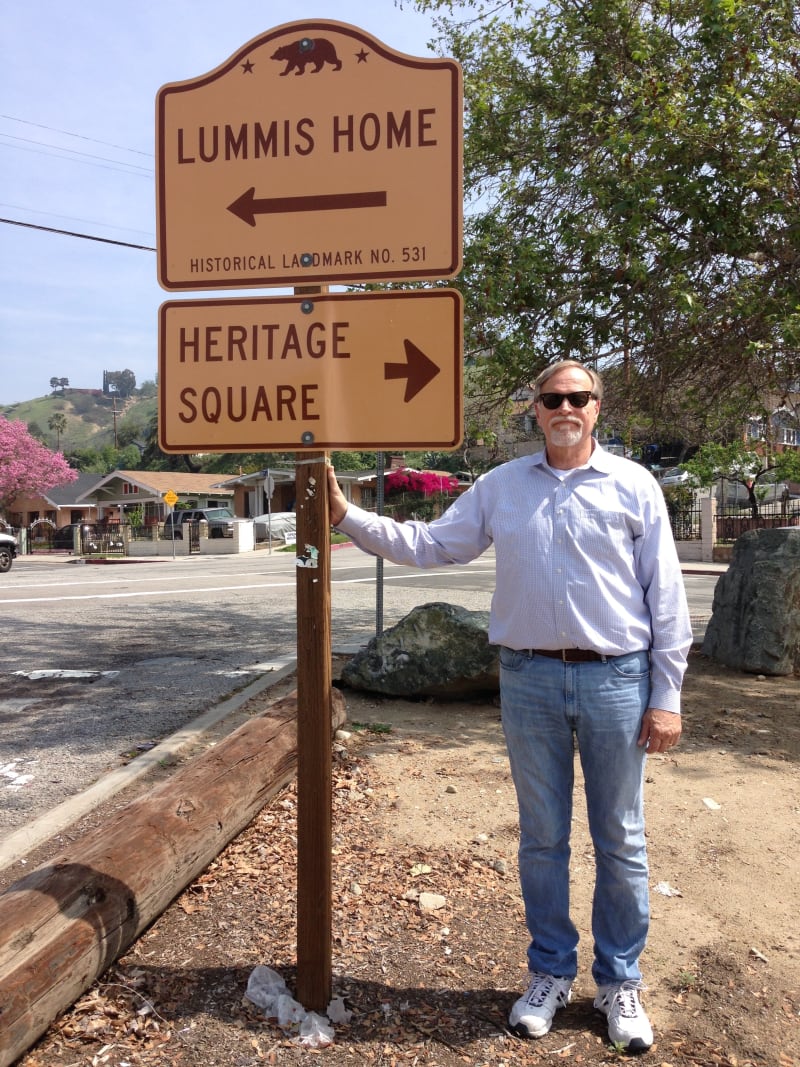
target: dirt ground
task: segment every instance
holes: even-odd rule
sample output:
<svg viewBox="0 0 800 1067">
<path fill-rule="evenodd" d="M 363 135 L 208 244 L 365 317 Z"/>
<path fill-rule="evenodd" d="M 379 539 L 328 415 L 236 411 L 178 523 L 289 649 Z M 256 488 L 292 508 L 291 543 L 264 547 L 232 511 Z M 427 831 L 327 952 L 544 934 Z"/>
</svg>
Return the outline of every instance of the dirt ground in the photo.
<svg viewBox="0 0 800 1067">
<path fill-rule="evenodd" d="M 334 1044 L 322 1051 L 305 1049 L 243 997 L 248 977 L 259 963 L 277 970 L 294 989 L 296 953 L 295 884 L 295 793 L 283 791 L 139 940 L 19 1062 L 20 1067 L 239 1067 L 301 1063 L 505 1067 L 566 1062 L 595 1067 L 628 1059 L 609 1045 L 602 1018 L 592 1010 L 589 919 L 594 864 L 580 789 L 576 793 L 572 870 L 574 918 L 583 936 L 575 1002 L 557 1015 L 552 1032 L 537 1042 L 522 1041 L 504 1029 L 509 1007 L 526 985 L 526 933 L 517 881 L 515 808 L 496 703 L 412 703 L 346 691 L 350 737 L 337 745 L 334 762 L 333 987 L 353 1014 L 349 1023 L 336 1023 Z M 647 797 L 653 921 L 643 964 L 657 1043 L 638 1062 L 656 1067 L 789 1067 L 800 1063 L 800 930 L 796 920 L 800 879 L 800 679 L 757 677 L 722 668 L 693 652 L 685 686 L 683 740 L 676 750 L 647 762 Z M 426 892 L 445 898 L 437 911 L 423 908 Z"/>
</svg>

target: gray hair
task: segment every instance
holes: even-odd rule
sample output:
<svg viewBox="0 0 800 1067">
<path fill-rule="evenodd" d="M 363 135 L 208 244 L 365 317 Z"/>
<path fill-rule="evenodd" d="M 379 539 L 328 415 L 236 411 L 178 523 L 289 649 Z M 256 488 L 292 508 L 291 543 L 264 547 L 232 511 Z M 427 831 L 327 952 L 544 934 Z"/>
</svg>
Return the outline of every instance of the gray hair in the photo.
<svg viewBox="0 0 800 1067">
<path fill-rule="evenodd" d="M 592 381 L 592 391 L 598 400 L 602 400 L 603 394 L 603 384 L 599 375 L 594 369 L 575 360 L 566 359 L 547 366 L 538 376 L 533 383 L 534 397 L 534 402 L 538 401 L 542 388 L 549 379 L 558 372 L 562 370 L 576 368 L 586 373 Z"/>
</svg>

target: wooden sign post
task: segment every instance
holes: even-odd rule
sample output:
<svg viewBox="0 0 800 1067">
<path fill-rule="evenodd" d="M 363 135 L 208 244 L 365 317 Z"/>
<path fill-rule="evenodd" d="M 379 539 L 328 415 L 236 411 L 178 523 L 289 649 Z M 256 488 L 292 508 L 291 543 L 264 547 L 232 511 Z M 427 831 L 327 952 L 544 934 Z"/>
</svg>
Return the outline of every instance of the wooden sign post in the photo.
<svg viewBox="0 0 800 1067">
<path fill-rule="evenodd" d="M 325 1012 L 331 996 L 331 861 L 332 821 L 330 543 L 326 449 L 457 448 L 462 434 L 462 307 L 459 293 L 441 289 L 337 295 L 324 292 L 324 284 L 442 280 L 458 275 L 462 262 L 462 75 L 454 59 L 412 57 L 395 51 L 356 26 L 319 19 L 284 24 L 254 39 L 209 74 L 161 87 L 155 103 L 159 282 L 168 292 L 292 286 L 309 300 L 168 302 L 159 313 L 159 444 L 166 453 L 286 451 L 296 452 L 298 755 L 298 1000 L 308 1009 Z"/>
<path fill-rule="evenodd" d="M 331 683 L 330 522 L 328 512 L 327 455 L 323 452 L 297 455 L 297 677 L 298 699 L 298 836 L 297 883 L 298 963 L 297 1000 L 308 1009 L 324 1013 L 331 999 L 332 889 L 331 864 L 332 828 L 332 760 L 330 731 L 331 711 Z"/>
</svg>

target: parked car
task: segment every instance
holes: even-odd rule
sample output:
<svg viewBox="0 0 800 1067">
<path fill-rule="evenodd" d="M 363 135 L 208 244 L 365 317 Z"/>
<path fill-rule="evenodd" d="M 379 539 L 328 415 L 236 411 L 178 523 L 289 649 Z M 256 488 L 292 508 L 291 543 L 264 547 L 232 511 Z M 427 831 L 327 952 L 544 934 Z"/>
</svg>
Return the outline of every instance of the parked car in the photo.
<svg viewBox="0 0 800 1067">
<path fill-rule="evenodd" d="M 78 523 L 72 523 L 53 530 L 51 542 L 53 548 L 60 549 L 67 549 L 72 550 L 75 542 L 75 531 L 79 531 L 82 537 L 84 532 L 88 533 L 90 529 L 89 525 Z"/>
<path fill-rule="evenodd" d="M 12 534 L 5 532 L 0 532 L 0 573 L 5 573 L 10 570 L 14 559 L 17 553 L 17 540 Z"/>
<path fill-rule="evenodd" d="M 275 512 L 270 514 L 264 514 L 257 516 L 253 519 L 254 525 L 254 534 L 256 542 L 266 541 L 271 536 L 272 540 L 279 540 L 285 543 L 293 542 L 296 538 L 296 528 L 297 516 L 295 512 Z"/>
<path fill-rule="evenodd" d="M 747 486 L 742 483 L 728 479 L 721 479 L 716 482 L 715 493 L 718 502 L 725 506 L 746 506 L 751 502 Z M 762 480 L 755 483 L 755 496 L 758 504 L 777 503 L 787 500 L 792 496 L 789 486 L 784 482 L 773 482 Z"/>
<path fill-rule="evenodd" d="M 678 467 L 666 468 L 656 476 L 663 487 L 675 486 L 691 484 L 691 477 L 688 472 Z"/>
<path fill-rule="evenodd" d="M 183 539 L 183 529 L 184 524 L 198 522 L 202 520 L 207 521 L 209 529 L 209 537 L 232 537 L 234 516 L 228 508 L 223 507 L 183 509 L 172 511 L 167 517 L 164 524 L 164 536 L 168 539 Z"/>
</svg>

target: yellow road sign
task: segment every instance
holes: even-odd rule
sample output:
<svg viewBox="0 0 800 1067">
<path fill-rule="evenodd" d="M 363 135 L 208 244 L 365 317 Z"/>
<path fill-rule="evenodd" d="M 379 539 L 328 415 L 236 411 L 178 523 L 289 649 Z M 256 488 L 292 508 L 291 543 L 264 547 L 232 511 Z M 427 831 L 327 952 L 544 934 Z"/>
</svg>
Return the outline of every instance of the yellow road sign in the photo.
<svg viewBox="0 0 800 1067">
<path fill-rule="evenodd" d="M 162 451 L 184 453 L 203 451 L 229 452 L 327 449 L 456 448 L 462 438 L 462 302 L 460 293 L 451 289 L 330 294 L 259 299 L 207 299 L 164 303 L 159 312 L 159 440 Z"/>
<path fill-rule="evenodd" d="M 460 65 L 453 60 L 411 57 L 395 51 L 357 27 L 333 21 L 313 20 L 282 25 L 249 42 L 217 69 L 196 79 L 162 86 L 157 96 L 157 140 L 158 278 L 166 290 L 194 290 L 453 277 L 460 271 L 462 234 L 462 83 Z"/>
</svg>

